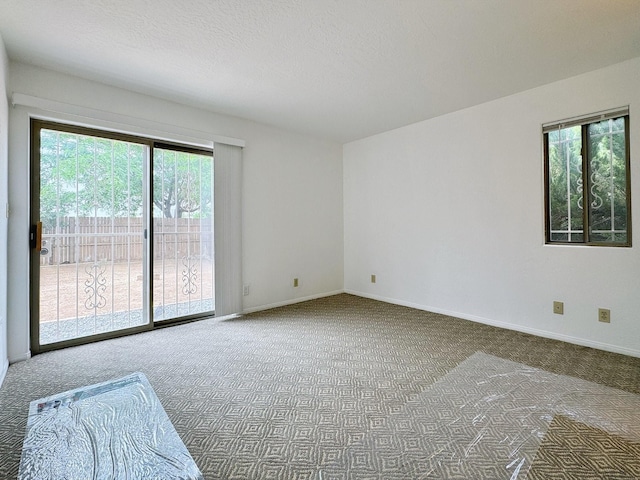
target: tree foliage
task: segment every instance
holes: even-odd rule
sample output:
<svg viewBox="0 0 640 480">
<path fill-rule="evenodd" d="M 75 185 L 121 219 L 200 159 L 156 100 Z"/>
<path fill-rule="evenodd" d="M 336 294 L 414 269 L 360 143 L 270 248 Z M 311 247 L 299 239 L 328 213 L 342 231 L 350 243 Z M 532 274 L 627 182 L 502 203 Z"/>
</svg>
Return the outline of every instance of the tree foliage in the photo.
<svg viewBox="0 0 640 480">
<path fill-rule="evenodd" d="M 144 163 L 148 156 L 144 145 L 115 140 L 42 129 L 40 139 L 40 217 L 46 229 L 54 228 L 65 217 L 136 217 L 142 215 L 144 192 Z M 154 215 L 170 218 L 211 216 L 212 198 L 212 157 L 155 148 L 153 174 L 153 203 Z"/>
<path fill-rule="evenodd" d="M 624 131 L 624 118 L 591 124 L 588 130 L 589 140 L 591 184 L 590 193 L 590 226 L 592 230 L 627 230 L 627 202 L 626 139 Z M 600 240 L 618 240 L 617 235 L 610 235 L 596 234 L 596 238 Z"/>
<path fill-rule="evenodd" d="M 162 149 L 154 149 L 153 196 L 154 212 L 161 212 L 153 216 L 163 216 L 169 218 L 197 217 L 202 218 L 210 217 L 212 213 L 212 157 L 179 151 Z"/>
<path fill-rule="evenodd" d="M 575 241 L 580 242 L 584 241 L 584 234 L 575 232 L 584 230 L 584 210 L 586 206 L 590 231 L 590 240 L 595 241 L 622 241 L 626 240 L 627 202 L 627 182 L 624 122 L 624 117 L 590 124 L 584 130 L 580 125 L 549 132 L 548 136 L 549 158 L 549 180 L 548 189 L 550 224 L 552 232 L 552 240 Z M 583 158 L 583 134 L 586 130 L 588 158 Z M 585 191 L 583 172 L 586 168 L 587 186 Z M 620 229 L 623 233 L 613 233 Z"/>
<path fill-rule="evenodd" d="M 581 131 L 579 126 L 555 131 L 549 132 L 549 200 L 551 224 L 551 229 L 563 231 L 574 230 L 582 230 L 582 211 L 583 203 L 581 145 Z"/>
</svg>

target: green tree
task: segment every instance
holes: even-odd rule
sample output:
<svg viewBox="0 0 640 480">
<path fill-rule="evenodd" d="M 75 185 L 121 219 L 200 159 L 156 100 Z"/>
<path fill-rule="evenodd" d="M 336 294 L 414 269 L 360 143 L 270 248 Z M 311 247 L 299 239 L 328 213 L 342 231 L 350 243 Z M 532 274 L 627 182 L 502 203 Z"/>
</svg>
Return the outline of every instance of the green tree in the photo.
<svg viewBox="0 0 640 480">
<path fill-rule="evenodd" d="M 615 241 L 620 240 L 624 241 L 626 234 L 614 234 L 612 230 L 627 230 L 627 180 L 625 142 L 626 144 L 624 117 L 592 124 L 588 128 L 591 182 L 589 211 L 590 219 L 590 229 L 595 230 L 610 230 L 606 233 L 600 233 L 593 235 L 599 240 Z"/>
<path fill-rule="evenodd" d="M 549 194 L 550 222 L 552 230 L 567 232 L 567 231 L 583 230 L 583 197 L 581 147 L 581 131 L 580 126 L 550 132 L 548 137 L 549 147 Z M 581 241 L 581 236 L 573 234 L 571 239 Z M 562 236 L 561 240 L 567 240 L 568 234 L 554 234 Z"/>
<path fill-rule="evenodd" d="M 212 216 L 212 164 L 213 160 L 211 156 L 201 155 L 174 150 L 154 149 L 153 198 L 155 216 L 162 216 L 166 218 L 207 218 Z"/>
<path fill-rule="evenodd" d="M 142 212 L 144 187 L 143 176 L 146 146 L 134 143 L 43 129 L 41 133 L 40 164 L 40 217 L 45 228 L 50 229 L 59 226 L 64 217 L 117 217 L 140 216 Z M 212 216 L 212 202 L 213 160 L 211 156 L 164 149 L 154 149 L 153 188 L 153 203 L 155 216 L 170 218 L 196 217 L 203 218 Z"/>
<path fill-rule="evenodd" d="M 627 224 L 627 179 L 625 121 L 623 117 L 589 124 L 585 131 L 580 125 L 553 131 L 548 134 L 549 169 L 548 173 L 549 181 L 548 188 L 550 225 L 552 231 L 565 232 L 552 234 L 552 240 L 569 240 L 568 230 L 584 230 L 584 208 L 587 208 L 591 241 L 626 241 Z M 587 136 L 587 158 L 583 158 L 583 130 Z M 584 234 L 571 234 L 571 241 L 583 242 Z M 583 186 L 583 171 L 586 167 L 588 178 L 588 191 Z"/>
<path fill-rule="evenodd" d="M 42 129 L 41 134 L 40 167 L 40 218 L 46 228 L 51 228 L 59 224 L 61 218 L 72 216 L 111 216 L 118 217 L 141 215 L 143 192 L 143 162 L 144 154 L 142 145 L 113 140 Z"/>
</svg>

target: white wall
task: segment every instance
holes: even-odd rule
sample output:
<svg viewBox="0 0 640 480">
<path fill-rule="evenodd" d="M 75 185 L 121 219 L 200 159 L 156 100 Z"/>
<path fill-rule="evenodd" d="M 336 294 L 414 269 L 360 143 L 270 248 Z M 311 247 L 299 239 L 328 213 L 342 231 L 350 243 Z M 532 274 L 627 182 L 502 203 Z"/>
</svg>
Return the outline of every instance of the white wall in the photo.
<svg viewBox="0 0 640 480">
<path fill-rule="evenodd" d="M 152 120 L 162 130 L 182 135 L 195 130 L 201 138 L 210 134 L 240 138 L 246 141 L 243 156 L 243 282 L 250 285 L 250 294 L 244 298 L 244 309 L 249 311 L 342 291 L 343 285 L 342 150 L 340 145 L 236 118 L 216 114 L 93 82 L 18 63 L 10 63 L 10 91 L 125 116 L 135 134 L 136 125 L 148 128 Z M 9 275 L 11 279 L 8 297 L 9 361 L 27 358 L 29 354 L 28 319 L 28 231 L 29 197 L 28 118 L 33 109 L 15 106 L 10 113 L 9 170 L 12 213 L 9 225 Z M 292 283 L 293 276 L 300 277 L 300 286 L 294 290 Z M 85 119 L 87 123 L 100 126 L 103 122 Z"/>
<path fill-rule="evenodd" d="M 8 104 L 6 90 L 9 64 L 2 38 L 0 36 L 0 386 L 2 383 L 8 367 L 6 314 L 7 310 L 6 292 L 7 288 L 7 228 L 6 207 L 8 200 L 7 188 L 8 160 Z"/>
<path fill-rule="evenodd" d="M 640 357 L 640 115 L 640 58 L 624 63 L 345 145 L 343 150 L 345 245 L 345 291 L 604 349 Z M 544 246 L 543 156 L 541 127 L 543 123 L 630 104 L 631 142 L 632 221 L 635 231 L 633 248 Z M 611 324 L 597 322 L 597 307 L 611 308 Z M 564 301 L 564 316 L 552 314 L 552 301 Z M 370 283 L 370 274 L 377 274 L 377 284 Z"/>
</svg>

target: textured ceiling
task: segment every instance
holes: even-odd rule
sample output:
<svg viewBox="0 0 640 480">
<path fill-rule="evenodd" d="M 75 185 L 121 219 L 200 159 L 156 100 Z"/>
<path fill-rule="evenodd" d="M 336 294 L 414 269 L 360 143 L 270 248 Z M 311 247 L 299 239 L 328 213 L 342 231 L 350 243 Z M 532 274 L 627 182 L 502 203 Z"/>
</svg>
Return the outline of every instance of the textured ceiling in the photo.
<svg viewBox="0 0 640 480">
<path fill-rule="evenodd" d="M 640 56 L 640 0 L 157 0 L 0 0 L 0 31 L 11 60 L 33 64 L 184 103 L 338 141 L 342 143 L 378 133 Z"/>
</svg>

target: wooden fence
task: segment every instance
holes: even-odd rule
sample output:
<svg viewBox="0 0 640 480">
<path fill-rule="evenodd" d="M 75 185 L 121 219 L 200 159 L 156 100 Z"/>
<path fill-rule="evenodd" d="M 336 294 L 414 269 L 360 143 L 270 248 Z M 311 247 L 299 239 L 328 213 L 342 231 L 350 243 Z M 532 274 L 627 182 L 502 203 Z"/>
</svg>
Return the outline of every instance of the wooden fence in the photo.
<svg viewBox="0 0 640 480">
<path fill-rule="evenodd" d="M 144 225 L 141 217 L 65 217 L 60 219 L 59 228 L 43 229 L 43 248 L 40 261 L 41 265 L 50 265 L 102 261 L 115 262 L 142 261 L 144 241 Z M 181 258 L 185 256 L 201 255 L 213 258 L 213 230 L 212 219 L 164 218 L 153 218 L 153 236 L 154 258 Z"/>
</svg>

